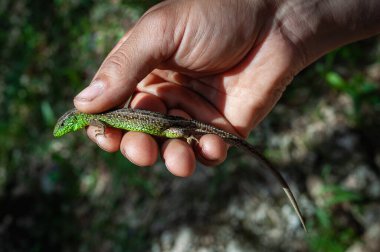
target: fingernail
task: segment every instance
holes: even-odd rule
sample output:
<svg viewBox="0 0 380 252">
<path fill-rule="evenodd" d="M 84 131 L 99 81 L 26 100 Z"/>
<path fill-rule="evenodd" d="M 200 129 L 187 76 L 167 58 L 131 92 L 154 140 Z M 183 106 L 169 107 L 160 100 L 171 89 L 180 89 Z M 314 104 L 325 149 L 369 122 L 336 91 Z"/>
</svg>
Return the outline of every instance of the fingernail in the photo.
<svg viewBox="0 0 380 252">
<path fill-rule="evenodd" d="M 77 100 L 81 101 L 88 102 L 93 100 L 100 95 L 101 95 L 104 89 L 104 84 L 102 81 L 96 80 L 95 80 L 86 88 L 79 93 L 75 98 Z"/>
</svg>

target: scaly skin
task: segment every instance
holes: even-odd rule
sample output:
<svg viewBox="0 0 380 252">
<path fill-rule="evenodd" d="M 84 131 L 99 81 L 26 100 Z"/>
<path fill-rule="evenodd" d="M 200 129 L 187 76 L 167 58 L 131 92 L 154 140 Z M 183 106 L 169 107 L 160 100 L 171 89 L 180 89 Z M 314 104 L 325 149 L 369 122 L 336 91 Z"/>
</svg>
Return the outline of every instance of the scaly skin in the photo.
<svg viewBox="0 0 380 252">
<path fill-rule="evenodd" d="M 243 139 L 237 136 L 207 124 L 194 120 L 185 119 L 181 117 L 166 115 L 160 113 L 143 110 L 124 108 L 104 113 L 96 114 L 86 114 L 73 109 L 65 113 L 58 121 L 54 129 L 54 136 L 59 137 L 70 132 L 79 130 L 89 125 L 100 127 L 97 134 L 104 134 L 105 128 L 108 126 L 125 130 L 141 132 L 156 136 L 170 138 L 185 138 L 190 143 L 205 134 L 215 134 L 222 138 L 225 142 L 241 149 L 247 152 L 258 159 L 264 167 L 268 168 L 280 183 L 291 203 L 304 229 L 306 230 L 305 222 L 295 198 L 286 181 L 279 172 L 265 157 L 255 150 L 253 146 Z"/>
</svg>

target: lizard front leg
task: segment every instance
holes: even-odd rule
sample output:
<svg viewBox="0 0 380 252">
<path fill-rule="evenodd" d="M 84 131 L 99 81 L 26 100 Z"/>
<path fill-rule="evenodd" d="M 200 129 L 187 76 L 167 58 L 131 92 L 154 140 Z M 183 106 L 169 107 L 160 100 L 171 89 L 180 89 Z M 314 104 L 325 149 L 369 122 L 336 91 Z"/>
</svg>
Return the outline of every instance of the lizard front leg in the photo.
<svg viewBox="0 0 380 252">
<path fill-rule="evenodd" d="M 94 119 L 90 119 L 92 120 L 89 120 L 89 125 L 97 127 L 95 130 L 95 137 L 99 136 L 97 135 L 101 135 L 105 136 L 105 130 L 107 125 L 103 122 L 99 120 Z"/>
</svg>

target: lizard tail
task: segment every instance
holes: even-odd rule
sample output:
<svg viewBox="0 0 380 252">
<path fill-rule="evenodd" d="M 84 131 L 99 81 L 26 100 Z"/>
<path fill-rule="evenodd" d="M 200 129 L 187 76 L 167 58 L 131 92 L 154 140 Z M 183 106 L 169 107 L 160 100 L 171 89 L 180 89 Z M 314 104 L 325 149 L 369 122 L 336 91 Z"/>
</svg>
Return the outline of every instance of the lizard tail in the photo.
<svg viewBox="0 0 380 252">
<path fill-rule="evenodd" d="M 264 167 L 268 168 L 280 183 L 291 204 L 295 211 L 305 231 L 308 232 L 306 227 L 304 218 L 301 212 L 297 202 L 288 184 L 281 174 L 271 163 L 271 162 L 255 149 L 254 146 L 243 140 L 231 134 L 231 137 L 224 138 L 225 142 L 241 149 L 247 152 L 257 158 L 261 163 Z"/>
</svg>

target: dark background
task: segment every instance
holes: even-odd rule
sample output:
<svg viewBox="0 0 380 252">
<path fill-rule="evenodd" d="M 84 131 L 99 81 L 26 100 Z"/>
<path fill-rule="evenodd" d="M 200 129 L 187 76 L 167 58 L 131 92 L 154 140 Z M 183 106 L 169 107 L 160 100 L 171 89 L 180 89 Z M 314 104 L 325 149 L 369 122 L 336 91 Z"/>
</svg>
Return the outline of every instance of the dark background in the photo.
<svg viewBox="0 0 380 252">
<path fill-rule="evenodd" d="M 288 179 L 308 220 L 309 233 L 305 234 L 280 187 L 272 177 L 260 168 L 254 159 L 236 150 L 230 150 L 228 161 L 215 169 L 199 166 L 193 177 L 186 179 L 176 178 L 166 170 L 161 162 L 150 168 L 138 168 L 123 158 L 120 153 L 110 154 L 101 151 L 80 132 L 57 140 L 52 137 L 52 129 L 57 118 L 72 106 L 72 99 L 90 80 L 107 53 L 128 28 L 154 1 L 102 1 L 92 0 L 18 1 L 2 0 L 0 6 L 0 251 L 351 251 L 379 251 L 380 229 L 380 44 L 379 37 L 349 45 L 331 53 L 309 67 L 296 78 L 272 113 L 252 134 L 249 140 L 263 150 Z"/>
</svg>

